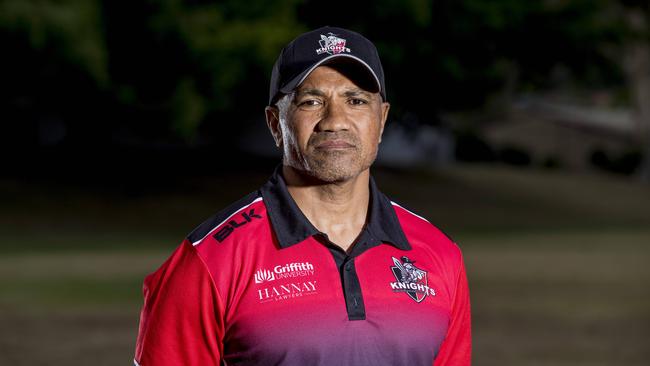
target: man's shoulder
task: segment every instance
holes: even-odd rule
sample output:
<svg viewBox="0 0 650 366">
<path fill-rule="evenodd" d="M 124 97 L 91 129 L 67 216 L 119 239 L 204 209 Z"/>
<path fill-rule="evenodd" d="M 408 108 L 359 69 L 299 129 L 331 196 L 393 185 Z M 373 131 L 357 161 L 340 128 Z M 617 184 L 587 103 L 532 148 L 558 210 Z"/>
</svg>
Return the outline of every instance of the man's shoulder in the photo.
<svg viewBox="0 0 650 366">
<path fill-rule="evenodd" d="M 445 232 L 437 226 L 432 223 L 426 218 L 406 207 L 391 200 L 391 204 L 395 211 L 403 231 L 411 243 L 415 242 L 427 245 L 434 244 L 445 247 L 452 250 L 458 250 L 458 247 L 453 239 Z"/>
<path fill-rule="evenodd" d="M 193 230 L 187 237 L 188 241 L 196 246 L 207 240 L 215 240 L 218 242 L 224 242 L 231 234 L 250 223 L 262 218 L 260 212 L 263 207 L 263 199 L 259 189 L 246 195 L 210 217 Z M 247 225 L 250 227 L 255 225 Z"/>
</svg>

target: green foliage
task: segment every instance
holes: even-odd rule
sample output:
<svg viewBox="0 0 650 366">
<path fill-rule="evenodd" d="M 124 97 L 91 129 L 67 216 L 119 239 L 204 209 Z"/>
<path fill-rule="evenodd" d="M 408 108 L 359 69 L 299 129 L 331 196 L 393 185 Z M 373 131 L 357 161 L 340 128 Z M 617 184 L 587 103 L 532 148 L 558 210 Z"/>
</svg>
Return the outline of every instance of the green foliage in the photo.
<svg viewBox="0 0 650 366">
<path fill-rule="evenodd" d="M 109 81 L 107 70 L 107 60 L 108 54 L 101 25 L 101 8 L 99 0 L 69 0 L 65 1 L 45 0 L 5 0 L 0 3 L 0 31 L 7 32 L 22 33 L 26 35 L 32 48 L 41 50 L 49 46 L 56 48 L 58 56 L 82 68 L 96 81 L 98 85 L 105 86 Z"/>
<path fill-rule="evenodd" d="M 12 79 L 7 88 L 15 93 L 8 106 L 24 116 L 18 100 L 27 100 L 37 116 L 34 120 L 56 116 L 65 120 L 71 131 L 86 129 L 89 118 L 107 130 L 127 131 L 141 140 L 175 140 L 185 143 L 195 143 L 199 134 L 213 138 L 219 134 L 237 133 L 236 122 L 262 119 L 271 67 L 281 47 L 301 32 L 328 24 L 345 27 L 361 32 L 376 43 L 382 56 L 394 120 L 409 115 L 422 122 L 435 123 L 442 112 L 482 108 L 492 95 L 511 87 L 515 90 L 537 90 L 556 86 L 553 72 L 564 69 L 571 82 L 582 87 L 608 87 L 624 85 L 617 49 L 625 39 L 649 37 L 631 29 L 624 15 L 626 7 L 633 7 L 648 15 L 648 2 L 632 0 L 550 0 L 542 1 L 434 0 L 329 1 L 327 7 L 313 0 L 249 1 L 163 0 L 134 0 L 127 2 L 104 0 L 4 0 L 0 5 L 0 35 L 23 50 L 15 53 L 14 65 L 27 65 Z M 41 74 L 49 75 L 45 81 L 38 81 Z"/>
<path fill-rule="evenodd" d="M 185 72 L 193 73 L 195 78 L 207 78 L 209 81 L 204 89 L 210 102 L 209 106 L 219 111 L 223 111 L 234 107 L 233 91 L 237 86 L 249 83 L 249 71 L 253 68 L 270 70 L 280 49 L 297 34 L 304 30 L 293 18 L 292 10 L 296 1 L 288 1 L 276 2 L 272 8 L 262 1 L 247 1 L 244 7 L 242 1 L 231 1 L 190 5 L 178 0 L 169 0 L 161 3 L 160 7 L 150 19 L 151 28 L 157 33 L 173 35 L 187 49 L 190 69 Z M 266 89 L 264 85 L 260 85 L 261 89 Z"/>
<path fill-rule="evenodd" d="M 198 92 L 192 80 L 186 79 L 181 81 L 177 87 L 173 100 L 172 110 L 174 114 L 172 118 L 172 125 L 174 132 L 186 142 L 191 143 L 196 141 L 198 128 L 200 124 L 205 116 L 205 102 L 203 98 Z"/>
<path fill-rule="evenodd" d="M 280 48 L 296 35 L 305 30 L 295 19 L 296 0 L 279 1 L 270 6 L 264 1 L 231 1 L 213 2 L 168 0 L 164 1 L 136 0 L 125 3 L 97 0 L 41 1 L 7 0 L 0 3 L 0 31 L 13 39 L 26 39 L 32 51 L 16 57 L 29 58 L 38 68 L 21 70 L 26 74 L 38 75 L 44 70 L 51 76 L 39 83 L 50 83 L 49 88 L 62 90 L 58 98 L 78 101 L 84 106 L 95 97 L 94 103 L 108 109 L 105 114 L 89 110 L 96 124 L 112 125 L 144 140 L 159 139 L 195 142 L 200 125 L 218 123 L 223 130 L 223 115 L 236 114 L 248 119 L 253 112 L 250 107 L 254 102 L 262 111 L 269 72 Z M 80 101 L 76 90 L 83 94 L 80 85 L 65 80 L 88 78 L 96 84 L 97 95 L 87 93 L 82 96 L 90 100 Z M 66 124 L 77 130 L 85 121 L 76 121 L 66 116 Z M 30 100 L 50 102 L 31 88 Z M 69 109 L 66 115 L 79 113 L 71 110 L 72 105 L 58 103 L 57 108 Z M 54 113 L 42 107 L 36 107 L 43 113 Z"/>
<path fill-rule="evenodd" d="M 468 17 L 460 21 L 466 26 L 468 30 L 472 28 L 481 28 L 492 31 L 503 31 L 516 29 L 522 26 L 526 19 L 533 13 L 540 10 L 541 4 L 538 2 L 525 2 L 514 0 L 488 1 L 481 0 L 466 0 L 458 3 Z M 471 25 L 467 22 L 473 21 Z"/>
</svg>

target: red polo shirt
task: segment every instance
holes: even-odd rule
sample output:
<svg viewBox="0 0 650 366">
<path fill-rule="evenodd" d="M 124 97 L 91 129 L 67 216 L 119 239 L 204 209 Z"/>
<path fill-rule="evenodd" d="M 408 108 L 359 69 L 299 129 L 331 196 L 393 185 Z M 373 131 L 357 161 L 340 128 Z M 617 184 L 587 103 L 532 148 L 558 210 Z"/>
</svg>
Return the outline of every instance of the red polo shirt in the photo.
<svg viewBox="0 0 650 366">
<path fill-rule="evenodd" d="M 279 167 L 265 185 L 211 218 L 195 229 L 161 267 L 145 279 L 143 307 L 134 363 L 141 366 L 194 365 L 469 365 L 471 351 L 469 294 L 461 251 L 451 240 L 426 220 L 392 202 L 378 190 L 372 177 L 370 183 L 370 205 L 367 223 L 348 253 L 332 243 L 308 221 L 289 194 Z"/>
</svg>

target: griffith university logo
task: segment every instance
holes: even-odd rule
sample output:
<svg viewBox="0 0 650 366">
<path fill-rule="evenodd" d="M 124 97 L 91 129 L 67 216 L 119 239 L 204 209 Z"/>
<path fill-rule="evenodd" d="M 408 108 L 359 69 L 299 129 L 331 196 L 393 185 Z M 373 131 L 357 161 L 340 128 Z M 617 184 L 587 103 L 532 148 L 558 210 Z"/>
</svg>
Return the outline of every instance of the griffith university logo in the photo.
<svg viewBox="0 0 650 366">
<path fill-rule="evenodd" d="M 289 278 L 313 275 L 314 273 L 314 266 L 309 262 L 295 262 L 282 265 L 277 265 L 272 270 L 266 269 L 258 269 L 254 275 L 254 282 L 257 284 L 273 281 L 277 279 Z"/>
<path fill-rule="evenodd" d="M 259 269 L 254 275 L 254 282 L 258 284 L 262 283 L 266 281 L 271 281 L 275 280 L 275 277 L 274 272 L 272 272 L 268 270 L 263 269 Z"/>
<path fill-rule="evenodd" d="M 321 40 L 318 41 L 321 47 L 315 51 L 319 55 L 326 53 L 332 55 L 339 54 L 345 52 L 350 53 L 351 51 L 350 49 L 345 47 L 346 43 L 346 40 L 338 37 L 333 33 L 329 32 L 327 36 L 320 34 Z"/>
<path fill-rule="evenodd" d="M 408 257 L 404 256 L 400 260 L 392 256 L 393 263 L 396 265 L 390 267 L 394 276 L 397 281 L 390 283 L 391 289 L 395 292 L 404 292 L 412 299 L 418 303 L 422 302 L 428 295 L 435 296 L 436 294 L 434 290 L 428 286 L 427 272 L 419 268 L 414 265 L 415 261 L 411 261 Z"/>
</svg>

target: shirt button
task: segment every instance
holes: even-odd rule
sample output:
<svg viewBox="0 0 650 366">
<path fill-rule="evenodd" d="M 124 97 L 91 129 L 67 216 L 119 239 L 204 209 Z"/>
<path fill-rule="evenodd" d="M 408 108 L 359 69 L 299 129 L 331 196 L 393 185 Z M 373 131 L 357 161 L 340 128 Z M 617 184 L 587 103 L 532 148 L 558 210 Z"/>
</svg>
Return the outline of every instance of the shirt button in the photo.
<svg viewBox="0 0 650 366">
<path fill-rule="evenodd" d="M 352 263 L 347 263 L 345 266 L 345 270 L 347 271 L 351 271 L 352 267 Z"/>
</svg>

